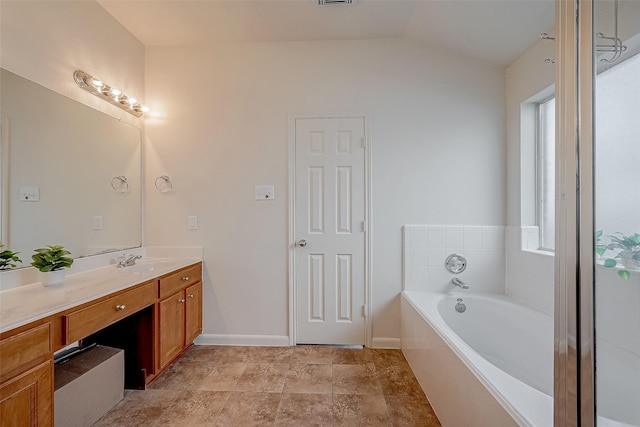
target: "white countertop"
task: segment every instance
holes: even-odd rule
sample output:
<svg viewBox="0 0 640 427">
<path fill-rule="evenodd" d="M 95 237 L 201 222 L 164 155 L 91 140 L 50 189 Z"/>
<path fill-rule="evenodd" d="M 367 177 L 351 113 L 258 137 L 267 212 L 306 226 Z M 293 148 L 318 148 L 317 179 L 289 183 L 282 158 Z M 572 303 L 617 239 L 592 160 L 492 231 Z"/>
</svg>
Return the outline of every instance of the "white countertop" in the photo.
<svg viewBox="0 0 640 427">
<path fill-rule="evenodd" d="M 44 287 L 39 282 L 18 287 L 0 292 L 0 333 L 7 331 L 65 310 L 145 282 L 149 280 L 201 261 L 197 258 L 175 258 L 146 258 L 138 262 L 135 266 L 119 269 L 112 265 L 102 267 L 83 272 L 66 275 L 64 284 L 59 287 Z"/>
</svg>

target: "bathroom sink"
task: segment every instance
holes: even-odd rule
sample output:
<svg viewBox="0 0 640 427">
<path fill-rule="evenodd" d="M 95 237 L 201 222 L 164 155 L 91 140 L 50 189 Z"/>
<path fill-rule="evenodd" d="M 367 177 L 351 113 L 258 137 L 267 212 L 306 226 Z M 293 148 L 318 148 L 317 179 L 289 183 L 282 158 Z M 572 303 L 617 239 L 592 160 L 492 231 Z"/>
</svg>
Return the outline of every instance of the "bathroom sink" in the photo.
<svg viewBox="0 0 640 427">
<path fill-rule="evenodd" d="M 141 274 L 169 268 L 174 262 L 164 259 L 150 259 L 138 261 L 134 266 L 123 267 L 118 269 L 120 272 L 130 274 Z"/>
</svg>

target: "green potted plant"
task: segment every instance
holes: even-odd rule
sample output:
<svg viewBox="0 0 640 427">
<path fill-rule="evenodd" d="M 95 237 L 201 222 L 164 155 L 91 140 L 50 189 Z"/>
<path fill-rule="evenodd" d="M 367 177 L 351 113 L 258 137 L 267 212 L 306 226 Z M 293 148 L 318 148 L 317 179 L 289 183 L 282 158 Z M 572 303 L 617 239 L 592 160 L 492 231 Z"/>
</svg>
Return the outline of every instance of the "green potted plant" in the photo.
<svg viewBox="0 0 640 427">
<path fill-rule="evenodd" d="M 69 251 L 65 250 L 63 246 L 59 245 L 49 245 L 45 248 L 41 248 L 35 249 L 35 253 L 32 257 L 33 262 L 30 264 L 41 272 L 41 283 L 45 286 L 58 286 L 62 284 L 64 279 L 65 268 L 69 268 L 73 264 L 73 259 L 65 255 L 70 255 Z"/>
<path fill-rule="evenodd" d="M 5 270 L 17 267 L 17 263 L 22 263 L 22 260 L 16 255 L 20 252 L 14 252 L 7 249 L 3 250 L 4 245 L 0 244 L 0 270 Z"/>
<path fill-rule="evenodd" d="M 604 265 L 607 268 L 613 268 L 620 264 L 623 268 L 617 272 L 622 279 L 628 280 L 630 276 L 629 269 L 634 269 L 640 266 L 640 233 L 635 233 L 631 235 L 627 235 L 617 232 L 611 235 L 606 235 L 609 239 L 609 243 L 600 243 L 600 236 L 596 233 L 597 240 L 596 251 L 601 257 L 608 250 L 615 253 L 614 257 L 605 258 Z"/>
</svg>

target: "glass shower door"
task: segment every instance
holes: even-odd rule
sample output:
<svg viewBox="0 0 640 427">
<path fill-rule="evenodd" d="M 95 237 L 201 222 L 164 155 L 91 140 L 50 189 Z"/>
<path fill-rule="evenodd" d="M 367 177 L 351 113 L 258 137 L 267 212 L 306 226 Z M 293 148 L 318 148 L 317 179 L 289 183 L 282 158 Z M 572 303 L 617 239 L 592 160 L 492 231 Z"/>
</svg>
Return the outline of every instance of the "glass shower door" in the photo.
<svg viewBox="0 0 640 427">
<path fill-rule="evenodd" d="M 640 426 L 640 1 L 595 0 L 594 5 L 595 54 L 594 109 L 594 215 L 596 252 L 594 265 L 595 353 L 595 387 L 596 423 L 598 427 Z"/>
</svg>

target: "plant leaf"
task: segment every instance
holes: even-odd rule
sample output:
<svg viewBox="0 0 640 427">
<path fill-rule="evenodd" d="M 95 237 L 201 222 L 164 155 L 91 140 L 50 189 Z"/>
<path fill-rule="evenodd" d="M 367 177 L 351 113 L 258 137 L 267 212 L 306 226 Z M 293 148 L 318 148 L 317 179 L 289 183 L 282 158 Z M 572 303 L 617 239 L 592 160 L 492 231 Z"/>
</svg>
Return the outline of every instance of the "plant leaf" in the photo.
<svg viewBox="0 0 640 427">
<path fill-rule="evenodd" d="M 609 258 L 607 259 L 606 259 L 604 263 L 604 267 L 608 268 L 612 268 L 616 266 L 617 265 L 617 261 L 615 259 Z"/>
<path fill-rule="evenodd" d="M 620 277 L 625 280 L 629 280 L 630 276 L 630 272 L 627 270 L 622 270 L 618 271 L 619 278 Z"/>
</svg>

